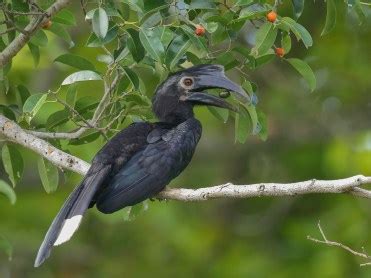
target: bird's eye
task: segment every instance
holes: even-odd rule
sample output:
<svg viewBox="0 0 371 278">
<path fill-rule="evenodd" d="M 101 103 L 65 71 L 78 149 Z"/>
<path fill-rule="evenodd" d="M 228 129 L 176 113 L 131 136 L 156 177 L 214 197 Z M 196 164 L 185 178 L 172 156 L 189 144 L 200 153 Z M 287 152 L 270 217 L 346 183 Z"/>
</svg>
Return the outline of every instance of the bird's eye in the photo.
<svg viewBox="0 0 371 278">
<path fill-rule="evenodd" d="M 189 87 L 193 85 L 193 80 L 190 78 L 185 78 L 183 81 L 184 86 Z"/>
</svg>

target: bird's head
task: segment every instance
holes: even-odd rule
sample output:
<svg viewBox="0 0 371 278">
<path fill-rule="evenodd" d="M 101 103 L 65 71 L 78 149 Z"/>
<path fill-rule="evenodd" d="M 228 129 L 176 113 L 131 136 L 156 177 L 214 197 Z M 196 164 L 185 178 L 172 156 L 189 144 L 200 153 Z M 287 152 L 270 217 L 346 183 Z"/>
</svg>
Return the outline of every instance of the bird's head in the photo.
<svg viewBox="0 0 371 278">
<path fill-rule="evenodd" d="M 207 89 L 219 88 L 224 89 L 233 94 L 242 102 L 246 103 L 251 101 L 250 97 L 245 92 L 241 87 L 226 77 L 224 73 L 224 67 L 219 65 L 207 65 L 200 65 L 179 71 L 170 76 L 161 84 L 158 87 L 153 98 L 153 110 L 156 115 L 161 121 L 174 122 L 179 122 L 193 116 L 193 107 L 196 105 L 205 105 L 214 106 L 236 111 L 236 108 L 222 97 L 216 96 L 207 92 Z"/>
</svg>

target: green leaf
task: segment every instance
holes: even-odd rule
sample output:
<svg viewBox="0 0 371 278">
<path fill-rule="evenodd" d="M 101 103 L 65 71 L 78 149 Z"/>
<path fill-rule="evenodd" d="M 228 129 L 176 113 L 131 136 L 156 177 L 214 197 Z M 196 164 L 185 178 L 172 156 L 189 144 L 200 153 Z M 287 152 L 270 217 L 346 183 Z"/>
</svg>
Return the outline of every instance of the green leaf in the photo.
<svg viewBox="0 0 371 278">
<path fill-rule="evenodd" d="M 286 61 L 290 63 L 302 76 L 304 79 L 308 84 L 311 91 L 313 91 L 316 87 L 316 79 L 314 74 L 312 70 L 309 65 L 305 62 L 299 59 L 295 58 L 286 59 Z"/>
<path fill-rule="evenodd" d="M 88 135 L 80 137 L 82 138 L 72 140 L 67 144 L 71 145 L 81 145 L 89 143 L 94 141 L 99 138 L 99 137 L 101 134 L 101 132 L 94 132 Z"/>
<path fill-rule="evenodd" d="M 243 85 L 241 85 L 244 90 L 247 91 L 250 96 L 251 96 L 256 92 L 257 88 L 256 84 L 253 83 L 247 80 L 246 80 L 241 84 Z"/>
<path fill-rule="evenodd" d="M 254 133 L 257 128 L 258 122 L 258 117 L 255 106 L 251 105 L 243 107 L 247 110 L 247 111 L 250 117 L 251 121 L 251 129 L 253 132 Z"/>
<path fill-rule="evenodd" d="M 24 167 L 23 159 L 20 153 L 14 146 L 6 144 L 4 144 L 2 150 L 2 159 L 4 167 L 4 168 L 9 177 L 9 178 L 13 185 L 13 187 L 15 187 L 17 183 L 18 183 L 22 176 Z"/>
<path fill-rule="evenodd" d="M 76 25 L 75 17 L 74 16 L 72 12 L 66 9 L 64 9 L 59 12 L 52 18 L 53 22 L 54 24 L 54 22 L 67 25 Z"/>
<path fill-rule="evenodd" d="M 223 65 L 226 71 L 227 71 L 235 67 L 239 64 L 239 62 L 232 53 L 229 53 L 227 52 L 217 56 L 216 61 L 219 64 Z"/>
<path fill-rule="evenodd" d="M 277 34 L 277 30 L 272 23 L 268 22 L 265 22 L 259 29 L 256 33 L 256 42 L 254 47 L 252 51 L 255 55 L 256 56 L 264 54 L 272 47 L 275 41 Z"/>
<path fill-rule="evenodd" d="M 76 72 L 68 76 L 62 83 L 62 85 L 67 85 L 72 84 L 78 82 L 85 81 L 98 80 L 102 80 L 102 77 L 97 73 L 93 71 L 88 70 L 84 70 L 82 71 Z"/>
<path fill-rule="evenodd" d="M 139 25 L 144 25 L 148 18 L 149 18 L 154 14 L 164 9 L 169 8 L 169 4 L 165 2 L 167 1 L 161 0 L 158 0 L 154 1 L 144 1 L 144 9 L 146 13 L 140 18 Z"/>
<path fill-rule="evenodd" d="M 119 26 L 115 25 L 111 28 L 110 28 L 106 36 L 102 39 L 98 38 L 93 32 L 88 39 L 87 44 L 88 47 L 100 47 L 104 45 L 109 43 L 117 37 L 118 31 L 118 27 Z"/>
<path fill-rule="evenodd" d="M 30 42 L 28 42 L 28 46 L 30 51 L 33 58 L 35 68 L 39 63 L 40 58 L 40 54 L 39 47 L 38 46 Z"/>
<path fill-rule="evenodd" d="M 74 109 L 81 114 L 89 110 L 93 109 L 98 105 L 98 101 L 89 96 L 85 96 L 77 100 Z"/>
<path fill-rule="evenodd" d="M 134 71 L 127 67 L 123 67 L 123 71 L 124 70 L 126 75 L 136 90 L 140 89 L 139 88 L 139 79 L 137 75 Z"/>
<path fill-rule="evenodd" d="M 100 54 L 102 55 L 97 55 L 96 60 L 97 58 L 97 61 L 104 63 L 108 65 L 114 62 L 114 60 L 112 56 L 105 54 Z"/>
<path fill-rule="evenodd" d="M 10 71 L 12 64 L 12 60 L 9 61 L 9 62 L 5 64 L 3 68 L 0 68 L 0 82 L 3 82 L 5 78 L 4 76 Z M 5 44 L 1 36 L 0 37 L 0 51 L 3 51 L 7 46 L 7 44 Z"/>
<path fill-rule="evenodd" d="M 281 43 L 282 48 L 284 49 L 284 53 L 287 54 L 291 49 L 291 39 L 290 34 L 285 32 L 282 36 Z"/>
<path fill-rule="evenodd" d="M 48 117 L 46 125 L 48 129 L 52 129 L 57 126 L 61 125 L 65 123 L 69 120 L 70 116 L 69 110 L 65 109 L 53 113 Z"/>
<path fill-rule="evenodd" d="M 271 8 L 265 7 L 258 5 L 252 5 L 242 9 L 239 15 L 238 19 L 233 20 L 232 19 L 231 24 L 239 21 L 245 21 L 249 19 L 257 19 L 262 17 L 266 15 L 267 12 L 271 10 Z"/>
<path fill-rule="evenodd" d="M 10 185 L 4 181 L 0 179 L 0 193 L 1 193 L 7 197 L 12 205 L 14 205 L 16 201 L 16 195 L 14 191 Z"/>
<path fill-rule="evenodd" d="M 187 50 L 190 46 L 191 45 L 191 41 L 189 40 L 187 35 L 183 34 L 174 38 L 171 42 L 166 51 L 165 58 L 165 62 L 168 67 L 170 70 L 174 69 L 179 61 L 185 54 Z"/>
<path fill-rule="evenodd" d="M 295 35 L 298 40 L 302 40 L 302 41 L 307 49 L 308 48 L 312 46 L 313 42 L 312 38 L 309 32 L 301 25 L 291 18 L 287 17 L 283 17 L 281 20 L 281 24 L 282 24 L 290 29 Z"/>
<path fill-rule="evenodd" d="M 47 96 L 47 94 L 39 93 L 38 94 L 34 94 L 29 97 L 26 101 L 23 106 L 23 111 L 26 115 L 26 119 L 28 123 L 29 123 L 39 110 L 44 103 L 45 103 Z"/>
<path fill-rule="evenodd" d="M 29 7 L 26 1 L 21 1 L 14 0 L 10 1 L 5 1 L 7 2 L 9 2 L 7 3 L 12 2 L 12 8 L 16 11 L 24 12 L 28 12 L 29 11 Z"/>
<path fill-rule="evenodd" d="M 132 54 L 134 60 L 138 63 L 144 58 L 145 54 L 145 50 L 140 40 L 139 36 L 139 32 L 131 28 L 126 30 L 128 32 L 129 36 L 128 35 L 127 45 L 131 54 Z"/>
<path fill-rule="evenodd" d="M 214 9 L 216 8 L 215 4 L 213 0 L 192 0 L 189 6 L 189 9 Z"/>
<path fill-rule="evenodd" d="M 114 8 L 112 8 L 108 6 L 105 10 L 108 16 L 111 17 L 118 17 L 122 18 L 121 14 L 118 12 L 119 10 L 113 7 Z M 92 20 L 95 12 L 98 9 L 96 8 L 91 10 L 86 13 L 85 20 Z"/>
<path fill-rule="evenodd" d="M 130 8 L 130 10 L 132 10 L 136 12 L 143 13 L 143 1 L 124 0 L 121 0 L 121 2 L 126 3 Z"/>
<path fill-rule="evenodd" d="M 107 35 L 109 22 L 108 16 L 106 12 L 103 8 L 99 8 L 95 10 L 92 21 L 92 25 L 93 31 L 97 36 L 99 38 L 103 39 Z"/>
<path fill-rule="evenodd" d="M 154 1 L 143 1 L 143 11 L 146 12 L 153 11 L 157 11 L 162 8 L 167 6 L 168 7 L 169 5 L 167 0 L 156 0 Z M 133 1 L 133 0 L 130 1 L 134 2 L 138 2 L 137 0 Z"/>
<path fill-rule="evenodd" d="M 74 107 L 76 101 L 77 91 L 77 84 L 72 84 L 72 85 L 68 87 L 66 95 L 66 103 L 73 107 Z"/>
<path fill-rule="evenodd" d="M 362 8 L 360 1 L 361 0 L 354 0 L 354 10 L 358 17 L 358 19 L 361 25 L 362 24 L 366 21 L 366 16 L 365 12 Z"/>
<path fill-rule="evenodd" d="M 48 161 L 41 157 L 40 156 L 37 162 L 38 170 L 42 184 L 46 192 L 49 193 L 54 192 L 57 188 L 58 187 L 59 175 L 57 167 L 56 167 Z"/>
<path fill-rule="evenodd" d="M 194 53 L 190 52 L 186 52 L 187 57 L 188 61 L 189 61 L 194 65 L 202 64 L 202 62 L 200 58 Z"/>
<path fill-rule="evenodd" d="M 291 0 L 293 8 L 293 11 L 296 19 L 298 19 L 301 15 L 304 9 L 304 5 L 305 1 L 303 0 Z"/>
<path fill-rule="evenodd" d="M 3 250 L 8 257 L 9 262 L 10 261 L 12 260 L 13 248 L 11 244 L 7 239 L 0 235 L 0 250 Z"/>
<path fill-rule="evenodd" d="M 117 62 L 118 62 L 124 59 L 130 52 L 128 48 L 129 47 L 122 47 L 119 49 L 114 51 L 113 59 Z"/>
<path fill-rule="evenodd" d="M 57 23 L 53 23 L 49 29 L 48 30 L 56 35 L 61 38 L 68 43 L 70 48 L 74 46 L 74 42 L 73 42 L 71 37 L 69 33 L 67 31 L 63 25 Z"/>
<path fill-rule="evenodd" d="M 205 41 L 206 41 L 205 38 L 200 38 L 202 37 L 195 36 L 194 31 L 193 29 L 186 25 L 182 25 L 181 28 L 191 41 L 193 45 L 203 52 L 207 52 L 208 49 L 207 48 Z"/>
<path fill-rule="evenodd" d="M 30 93 L 26 87 L 22 85 L 18 85 L 17 88 L 17 92 L 18 92 L 16 96 L 19 107 L 23 107 L 23 106 L 26 101 L 30 96 Z"/>
<path fill-rule="evenodd" d="M 245 112 L 241 112 L 243 113 L 236 113 L 235 116 L 235 142 L 238 142 L 242 144 L 245 143 L 251 130 L 251 121 L 249 115 Z M 244 108 L 240 107 L 240 111 L 244 111 Z"/>
<path fill-rule="evenodd" d="M 16 117 L 12 109 L 8 108 L 10 107 L 5 105 L 0 104 L 0 114 L 1 114 L 10 119 L 14 121 L 16 121 Z"/>
<path fill-rule="evenodd" d="M 142 19 L 146 20 L 144 21 L 140 20 L 139 24 L 141 24 L 141 27 L 144 29 L 146 29 L 154 27 L 160 25 L 160 23 L 162 19 L 161 13 L 160 12 L 156 12 L 153 14 L 152 15 L 150 11 L 150 16 L 147 18 L 145 15 Z"/>
<path fill-rule="evenodd" d="M 327 7 L 326 20 L 324 28 L 321 33 L 321 36 L 325 35 L 332 31 L 332 30 L 335 26 L 336 22 L 336 14 L 337 14 L 336 10 L 336 6 L 334 0 L 326 0 L 327 2 Z"/>
<path fill-rule="evenodd" d="M 259 67 L 263 65 L 268 63 L 273 60 L 276 56 L 275 54 L 265 54 L 267 55 L 263 55 L 256 58 L 255 63 L 255 67 Z"/>
<path fill-rule="evenodd" d="M 44 31 L 40 30 L 39 30 L 34 34 L 33 34 L 30 40 L 31 43 L 41 47 L 45 47 L 47 45 L 48 41 L 48 39 Z"/>
<path fill-rule="evenodd" d="M 171 30 L 170 28 L 166 27 L 159 27 L 161 26 L 154 28 L 154 30 L 155 36 L 159 37 L 162 44 L 165 48 L 168 46 L 173 39 L 174 38 L 174 34 Z"/>
<path fill-rule="evenodd" d="M 268 127 L 267 118 L 265 114 L 263 112 L 259 111 L 258 112 L 258 121 L 260 125 L 261 128 L 259 133 L 258 134 L 259 138 L 264 141 L 266 141 L 268 137 Z"/>
<path fill-rule="evenodd" d="M 219 120 L 225 123 L 228 121 L 229 115 L 229 110 L 221 108 L 211 106 L 207 106 L 208 109 L 214 117 L 215 117 Z"/>
<path fill-rule="evenodd" d="M 80 56 L 72 54 L 66 53 L 68 54 L 63 54 L 57 57 L 54 61 L 54 62 L 58 62 L 77 68 L 83 70 L 90 70 L 94 71 L 95 69 L 94 65 L 91 62 L 84 58 Z"/>
<path fill-rule="evenodd" d="M 235 4 L 235 6 L 240 6 L 249 5 L 253 3 L 255 1 L 251 0 L 237 0 Z"/>
<path fill-rule="evenodd" d="M 150 56 L 152 58 L 157 61 L 161 61 L 161 57 L 164 53 L 165 51 L 163 46 L 158 36 L 156 36 L 156 33 L 151 30 L 144 30 L 142 29 L 139 33 L 139 37 L 142 44 Z"/>
</svg>

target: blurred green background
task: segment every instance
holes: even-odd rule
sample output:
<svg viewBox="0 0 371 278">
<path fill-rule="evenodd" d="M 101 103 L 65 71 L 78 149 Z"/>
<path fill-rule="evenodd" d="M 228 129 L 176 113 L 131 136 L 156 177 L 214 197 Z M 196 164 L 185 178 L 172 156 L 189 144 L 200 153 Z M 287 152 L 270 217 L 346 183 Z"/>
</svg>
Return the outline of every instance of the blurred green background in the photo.
<svg viewBox="0 0 371 278">
<path fill-rule="evenodd" d="M 40 268 L 34 270 L 33 263 L 38 248 L 49 225 L 68 194 L 81 178 L 73 173 L 67 183 L 61 183 L 56 193 L 48 195 L 43 189 L 37 173 L 36 155 L 23 148 L 26 170 L 22 182 L 16 187 L 17 201 L 13 207 L 4 196 L 0 196 L 0 234 L 14 247 L 11 261 L 5 253 L 0 253 L 0 277 L 267 277 L 371 277 L 371 267 L 360 267 L 362 260 L 338 248 L 316 244 L 306 239 L 308 234 L 320 239 L 317 223 L 319 219 L 329 239 L 339 241 L 360 250 L 363 245 L 371 253 L 371 201 L 356 198 L 349 195 L 312 195 L 282 198 L 260 198 L 236 200 L 214 200 L 200 203 L 162 202 L 148 202 L 149 208 L 133 221 L 124 221 L 125 212 L 121 211 L 111 215 L 101 215 L 94 209 L 89 211 L 73 241 L 54 249 L 50 259 Z M 300 23 L 307 27 L 314 39 L 314 46 L 308 50 L 296 43 L 289 57 L 303 57 L 314 69 L 318 83 L 318 89 L 312 94 L 295 71 L 279 59 L 251 74 L 251 80 L 259 85 L 259 108 L 268 115 L 269 137 L 265 143 L 252 136 L 245 145 L 234 144 L 233 123 L 222 124 L 203 108 L 197 109 L 196 114 L 203 124 L 203 135 L 191 164 L 171 185 L 179 187 L 204 187 L 230 182 L 245 184 L 260 182 L 291 182 L 314 178 L 321 179 L 335 179 L 358 174 L 371 175 L 371 31 L 369 22 L 359 27 L 357 20 L 339 7 L 336 29 L 328 35 L 320 37 L 325 18 L 324 3 L 307 1 Z M 29 90 L 34 93 L 56 88 L 72 69 L 52 63 L 54 58 L 65 52 L 66 45 L 49 33 L 50 44 L 42 50 L 40 66 L 34 70 L 31 56 L 26 48 L 14 59 L 9 81 L 14 84 L 29 84 Z M 94 62 L 97 50 L 83 48 L 90 27 L 81 18 L 78 26 L 70 30 L 76 46 L 72 51 Z M 103 141 L 69 149 L 85 160 L 90 160 Z M 99 98 L 102 90 L 83 86 L 80 93 Z M 148 88 L 155 88 L 157 80 L 146 71 Z M 279 10 L 282 15 L 292 13 L 288 5 Z M 247 25 L 240 40 L 252 30 Z M 238 80 L 238 73 L 231 71 L 229 75 Z M 0 177 L 7 179 L 2 168 Z M 81 13 L 76 4 L 76 13 Z"/>
</svg>

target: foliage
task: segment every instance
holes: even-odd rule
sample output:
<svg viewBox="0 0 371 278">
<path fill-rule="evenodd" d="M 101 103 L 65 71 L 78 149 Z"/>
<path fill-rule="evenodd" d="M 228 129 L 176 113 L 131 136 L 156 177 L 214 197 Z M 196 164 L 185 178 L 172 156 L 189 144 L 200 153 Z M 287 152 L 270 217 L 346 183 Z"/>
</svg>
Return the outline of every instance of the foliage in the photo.
<svg viewBox="0 0 371 278">
<path fill-rule="evenodd" d="M 2 86 L 4 91 L 17 96 L 17 104 L 2 109 L 8 117 L 15 119 L 26 128 L 49 132 L 55 132 L 71 130 L 88 125 L 88 120 L 99 104 L 97 100 L 78 96 L 76 83 L 99 81 L 108 86 L 116 76 L 122 78 L 110 94 L 110 100 L 99 116 L 99 130 L 89 129 L 82 138 L 70 141 L 74 145 L 98 140 L 100 136 L 109 137 L 121 127 L 126 118 L 153 120 L 153 116 L 150 110 L 150 93 L 140 73 L 144 69 L 148 69 L 161 81 L 170 73 L 187 66 L 205 63 L 216 63 L 224 65 L 226 71 L 237 70 L 243 85 L 254 101 L 247 105 L 239 105 L 240 113 L 229 113 L 220 109 L 210 108 L 212 114 L 226 122 L 230 116 L 235 120 L 236 142 L 244 143 L 249 134 L 254 134 L 265 140 L 267 136 L 267 128 L 264 114 L 256 109 L 258 86 L 249 79 L 249 72 L 258 70 L 267 63 L 272 63 L 274 59 L 283 59 L 291 65 L 305 78 L 311 92 L 316 88 L 316 79 L 309 65 L 303 60 L 296 58 L 275 57 L 274 48 L 283 47 L 285 53 L 278 56 L 289 55 L 293 39 L 300 40 L 307 49 L 313 45 L 311 34 L 297 21 L 304 10 L 304 1 L 292 1 L 293 12 L 291 17 L 279 15 L 279 0 L 273 5 L 266 1 L 239 0 L 235 1 L 182 1 L 138 1 L 125 0 L 121 1 L 103 1 L 84 3 L 82 7 L 85 14 L 85 21 L 91 25 L 91 33 L 84 47 L 96 49 L 97 66 L 85 57 L 71 53 L 74 44 L 68 31 L 68 27 L 76 25 L 75 14 L 67 8 L 58 13 L 44 29 L 36 32 L 28 44 L 36 66 L 40 59 L 40 48 L 49 46 L 47 33 L 52 32 L 65 41 L 70 47 L 65 53 L 57 57 L 54 61 L 78 69 L 63 80 L 60 87 L 45 92 L 29 93 L 24 83 L 16 87 L 8 83 L 7 74 L 11 69 L 11 63 L 2 69 Z M 9 29 L 2 33 L 0 44 L 3 50 L 19 32 L 10 28 L 12 23 L 16 26 L 25 26 L 30 18 L 28 14 L 36 9 L 18 1 L 9 1 L 1 6 Z M 336 19 L 336 7 L 333 0 L 328 0 L 326 23 L 321 35 L 326 34 L 333 29 Z M 39 113 L 43 113 L 43 107 L 49 102 L 56 102 L 64 105 L 63 110 L 56 110 L 43 121 L 33 119 Z M 21 163 L 12 163 L 7 157 L 6 146 L 3 147 L 3 159 L 10 178 L 15 185 L 16 179 L 11 170 L 15 167 L 23 167 Z M 239 34 L 243 27 L 255 36 L 252 45 L 247 44 Z M 363 11 L 358 1 L 348 3 L 362 20 Z M 277 11 L 278 17 L 268 21 L 266 16 L 271 11 Z M 206 29 L 206 34 L 194 32 L 197 26 Z M 41 12 L 44 5 L 36 8 Z"/>
<path fill-rule="evenodd" d="M 236 142 L 244 143 L 252 133 L 265 141 L 268 134 L 267 117 L 261 108 L 257 109 L 258 82 L 252 80 L 251 75 L 278 61 L 283 61 L 297 71 L 306 82 L 308 93 L 316 89 L 316 78 L 309 65 L 312 61 L 300 59 L 298 49 L 306 50 L 312 47 L 314 34 L 310 28 L 303 23 L 301 17 L 306 11 L 303 0 L 292 0 L 292 13 L 281 14 L 281 1 L 255 1 L 251 0 L 221 1 L 212 0 L 174 1 L 121 0 L 117 1 L 90 1 L 76 12 L 73 7 L 63 10 L 51 19 L 52 23 L 49 29 L 39 30 L 28 43 L 28 50 L 33 59 L 36 69 L 42 61 L 44 49 L 52 48 L 63 40 L 64 53 L 54 59 L 55 65 L 69 67 L 61 81 L 45 91 L 30 91 L 28 83 L 12 83 L 12 62 L 0 70 L 0 89 L 11 101 L 6 105 L 0 105 L 1 113 L 19 123 L 26 129 L 44 132 L 73 132 L 83 127 L 88 127 L 81 136 L 74 138 L 60 138 L 49 140 L 55 145 L 65 150 L 76 150 L 75 146 L 92 143 L 96 149 L 108 138 L 132 121 L 141 120 L 154 120 L 150 107 L 150 100 L 154 87 L 147 82 L 146 76 L 151 75 L 158 85 L 170 73 L 182 68 L 201 63 L 216 63 L 224 65 L 228 74 L 238 76 L 243 87 L 255 101 L 246 107 L 240 106 L 241 113 L 237 114 L 214 108 L 208 109 L 216 118 L 224 122 L 234 120 Z M 326 18 L 320 19 L 323 23 L 321 35 L 326 35 L 334 29 L 340 10 L 346 6 L 350 14 L 356 14 L 360 23 L 365 23 L 367 11 L 360 1 L 350 0 L 343 3 L 326 0 L 327 11 Z M 14 187 L 21 177 L 24 166 L 23 153 L 18 146 L 4 144 L 2 148 L 2 160 L 10 181 Z M 8 12 L 10 22 L 20 28 L 24 27 L 32 17 L 29 6 L 22 1 L 5 0 L 1 7 L 0 21 L 5 20 L 4 11 Z M 47 192 L 56 191 L 58 183 L 58 169 L 39 158 L 37 164 L 42 184 Z M 122 79 L 110 94 L 110 98 L 93 128 L 88 126 L 102 98 L 99 92 L 86 94 L 86 88 L 97 88 L 103 93 L 105 84 L 110 86 L 117 75 Z M 91 31 L 83 46 L 75 43 L 73 32 L 81 22 L 82 10 L 86 12 L 85 21 Z M 21 31 L 7 24 L 1 24 L 0 50 L 4 49 Z M 12 188 L 1 180 L 0 190 L 14 204 L 15 196 Z M 267 21 L 266 14 L 274 9 L 279 16 L 274 23 Z M 206 34 L 198 37 L 194 31 L 197 25 L 205 26 Z M 283 58 L 276 57 L 274 49 L 282 46 L 285 54 Z M 50 5 L 50 1 L 39 1 L 41 11 Z M 129 211 L 128 219 L 135 218 L 138 208 Z M 51 34 L 59 37 L 60 41 L 51 40 Z M 94 53 L 95 60 L 91 59 L 88 53 Z"/>
</svg>

